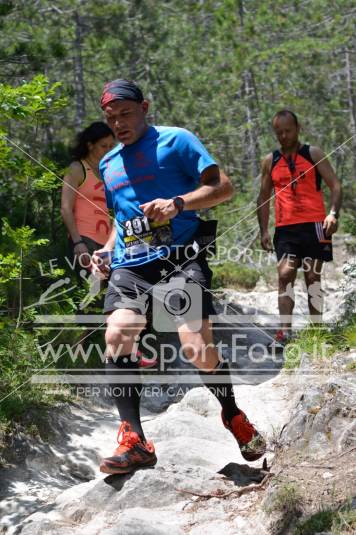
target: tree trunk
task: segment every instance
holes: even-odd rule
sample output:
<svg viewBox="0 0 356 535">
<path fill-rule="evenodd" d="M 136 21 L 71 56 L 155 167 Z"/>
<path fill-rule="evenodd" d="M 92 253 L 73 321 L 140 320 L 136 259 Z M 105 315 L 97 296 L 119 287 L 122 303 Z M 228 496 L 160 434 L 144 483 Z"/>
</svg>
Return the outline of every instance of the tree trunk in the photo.
<svg viewBox="0 0 356 535">
<path fill-rule="evenodd" d="M 350 117 L 351 136 L 353 135 L 352 143 L 353 165 L 353 176 L 356 176 L 356 121 L 355 98 L 352 83 L 353 79 L 353 75 L 352 68 L 350 60 L 350 51 L 347 49 L 345 52 L 346 74 L 346 81 L 348 102 L 348 106 Z"/>
<path fill-rule="evenodd" d="M 254 100 L 257 100 L 257 94 L 253 74 L 251 69 L 246 69 L 242 75 L 243 80 L 242 89 L 242 94 L 245 106 L 245 110 L 246 128 L 244 137 L 245 139 L 245 155 L 242 160 L 242 167 L 246 178 L 250 173 L 254 179 L 254 185 L 259 174 L 259 165 L 260 153 L 259 149 L 258 136 L 253 122 L 254 118 Z M 240 22 L 242 29 L 244 26 L 244 0 L 239 0 L 238 7 Z"/>
<path fill-rule="evenodd" d="M 259 175 L 259 166 L 260 154 L 258 138 L 256 127 L 254 124 L 253 106 L 255 95 L 254 95 L 251 71 L 249 69 L 243 73 L 243 83 L 244 89 L 243 89 L 245 105 L 246 127 L 246 155 L 249 168 L 254 179 Z"/>
<path fill-rule="evenodd" d="M 81 130 L 85 117 L 85 90 L 82 55 L 82 46 L 83 26 L 81 18 L 77 10 L 74 14 L 75 26 L 74 55 L 74 76 L 75 84 L 76 106 L 76 110 L 75 125 L 77 130 Z"/>
<path fill-rule="evenodd" d="M 244 25 L 244 9 L 243 0 L 239 0 L 239 14 L 241 27 L 245 26 Z"/>
<path fill-rule="evenodd" d="M 142 29 L 138 20 L 138 17 L 142 10 L 142 0 L 133 0 L 128 3 L 129 7 L 128 14 L 128 31 L 127 36 L 128 50 L 127 48 L 128 55 L 127 64 L 129 76 L 132 80 L 137 81 L 138 75 L 142 60 L 142 53 L 138 45 L 132 45 L 132 43 L 136 43 L 137 35 L 141 33 L 140 37 L 144 42 L 144 37 L 142 34 Z"/>
</svg>

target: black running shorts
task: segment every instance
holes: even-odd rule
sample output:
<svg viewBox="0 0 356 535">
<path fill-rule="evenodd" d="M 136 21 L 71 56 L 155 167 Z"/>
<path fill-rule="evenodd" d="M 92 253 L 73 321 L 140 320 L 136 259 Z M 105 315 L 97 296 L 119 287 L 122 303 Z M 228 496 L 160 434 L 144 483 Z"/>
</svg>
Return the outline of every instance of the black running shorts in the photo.
<svg viewBox="0 0 356 535">
<path fill-rule="evenodd" d="M 312 223 L 305 223 L 276 227 L 275 233 L 273 241 L 278 260 L 288 256 L 292 256 L 301 259 L 311 258 L 312 259 L 318 259 L 327 262 L 333 260 L 332 249 L 332 238 L 324 236 L 323 222 Z"/>
<path fill-rule="evenodd" d="M 109 282 L 104 305 L 104 313 L 109 314 L 117 309 L 123 308 L 132 310 L 139 314 L 151 316 L 152 312 L 152 300 L 159 296 L 165 308 L 172 314 L 183 314 L 189 307 L 193 306 L 199 319 L 208 319 L 210 315 L 216 315 L 212 300 L 211 285 L 212 273 L 204 256 L 200 255 L 196 258 L 179 262 L 171 258 L 155 260 L 139 266 L 118 268 L 112 271 Z"/>
</svg>

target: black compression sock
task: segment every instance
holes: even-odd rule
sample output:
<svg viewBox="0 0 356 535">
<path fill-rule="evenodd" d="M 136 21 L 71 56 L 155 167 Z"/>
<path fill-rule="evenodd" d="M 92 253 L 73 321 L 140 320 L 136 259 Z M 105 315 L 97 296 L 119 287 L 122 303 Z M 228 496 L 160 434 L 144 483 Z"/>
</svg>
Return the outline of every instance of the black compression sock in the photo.
<svg viewBox="0 0 356 535">
<path fill-rule="evenodd" d="M 228 361 L 226 360 L 219 363 L 215 369 L 210 372 L 199 371 L 202 380 L 212 394 L 213 393 L 220 403 L 223 410 L 224 416 L 227 420 L 231 420 L 236 415 L 240 413 L 235 400 L 233 389 L 231 382 L 230 370 Z M 216 381 L 211 382 L 207 379 L 214 375 L 216 376 Z M 221 379 L 223 376 L 224 380 Z"/>
<path fill-rule="evenodd" d="M 133 431 L 139 434 L 145 442 L 145 438 L 140 419 L 140 398 L 142 387 L 142 382 L 140 377 L 138 361 L 132 362 L 131 355 L 118 357 L 114 363 L 112 357 L 107 358 L 105 364 L 105 371 L 106 375 L 117 376 L 117 379 L 112 377 L 109 385 L 111 392 L 111 397 L 113 398 L 119 413 L 121 421 L 126 421 L 130 423 Z M 123 382 L 122 379 L 125 375 L 134 375 L 136 379 L 133 384 Z"/>
</svg>

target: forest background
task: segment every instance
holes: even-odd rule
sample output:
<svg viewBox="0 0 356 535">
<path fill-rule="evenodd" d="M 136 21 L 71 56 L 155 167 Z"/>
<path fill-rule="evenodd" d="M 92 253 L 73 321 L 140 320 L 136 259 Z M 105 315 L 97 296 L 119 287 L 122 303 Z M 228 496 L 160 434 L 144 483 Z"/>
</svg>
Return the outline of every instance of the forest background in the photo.
<svg viewBox="0 0 356 535">
<path fill-rule="evenodd" d="M 39 334 L 34 325 L 39 314 L 72 314 L 83 290 L 79 288 L 56 299 L 37 302 L 50 285 L 66 276 L 73 277 L 63 259 L 67 253 L 67 238 L 60 214 L 61 179 L 69 162 L 68 147 L 79 130 L 96 120 L 102 120 L 99 100 L 104 82 L 120 77 L 135 79 L 151 102 L 150 119 L 152 123 L 185 127 L 197 134 L 231 178 L 236 188 L 235 199 L 210 212 L 219 219 L 220 243 L 228 249 L 237 244 L 241 248 L 259 248 L 255 203 L 259 187 L 261 158 L 276 146 L 271 127 L 271 119 L 276 110 L 287 107 L 295 111 L 303 126 L 302 140 L 320 146 L 329 156 L 344 187 L 344 206 L 340 230 L 356 235 L 354 212 L 356 161 L 356 2 L 351 0 L 274 0 L 205 0 L 184 2 L 179 0 L 93 0 L 27 1 L 0 1 L 0 211 L 1 215 L 0 290 L 1 309 L 0 358 L 2 372 L 0 380 L 0 421 L 3 426 L 25 414 L 30 404 L 53 402 L 48 394 L 30 383 L 31 368 L 46 366 L 38 351 Z M 234 261 L 222 259 L 215 267 L 215 285 L 252 288 L 263 273 L 253 261 L 241 265 L 239 254 Z M 41 331 L 41 341 L 49 341 L 54 333 Z M 51 259 L 57 259 L 52 270 L 44 269 Z M 74 341 L 76 336 L 66 333 L 67 339 Z"/>
</svg>

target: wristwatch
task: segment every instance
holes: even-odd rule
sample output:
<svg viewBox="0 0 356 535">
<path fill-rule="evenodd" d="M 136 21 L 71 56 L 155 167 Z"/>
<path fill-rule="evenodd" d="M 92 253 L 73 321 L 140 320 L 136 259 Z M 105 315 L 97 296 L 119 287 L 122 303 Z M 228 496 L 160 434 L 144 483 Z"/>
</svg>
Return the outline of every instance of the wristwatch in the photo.
<svg viewBox="0 0 356 535">
<path fill-rule="evenodd" d="M 183 211 L 185 203 L 183 198 L 179 196 L 177 196 L 173 198 L 174 205 L 175 207 L 178 211 L 178 213 L 181 213 Z"/>
<path fill-rule="evenodd" d="M 337 219 L 339 218 L 339 214 L 334 210 L 330 210 L 329 214 L 330 212 L 330 216 L 331 215 Z"/>
</svg>

